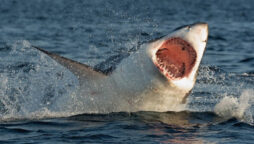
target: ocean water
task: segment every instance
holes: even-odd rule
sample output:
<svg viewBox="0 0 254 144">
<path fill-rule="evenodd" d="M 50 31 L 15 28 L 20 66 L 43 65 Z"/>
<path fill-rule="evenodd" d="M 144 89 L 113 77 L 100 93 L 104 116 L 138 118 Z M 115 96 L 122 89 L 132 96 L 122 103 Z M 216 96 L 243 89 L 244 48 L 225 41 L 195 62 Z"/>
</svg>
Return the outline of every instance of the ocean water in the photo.
<svg viewBox="0 0 254 144">
<path fill-rule="evenodd" d="M 254 45 L 254 0 L 225 0 L 221 1 L 211 0 L 179 0 L 164 0 L 160 1 L 152 0 L 130 0 L 122 1 L 112 0 L 108 1 L 96 0 L 85 1 L 79 0 L 0 0 L 0 143 L 147 143 L 253 143 L 254 137 L 253 117 L 254 111 L 254 55 L 253 51 Z M 195 86 L 187 101 L 185 110 L 161 112 L 152 111 L 103 113 L 83 113 L 79 103 L 68 103 L 69 98 L 75 99 L 78 82 L 74 75 L 59 64 L 30 46 L 36 46 L 69 58 L 104 70 L 114 68 L 118 62 L 131 52 L 137 50 L 142 43 L 167 34 L 177 27 L 201 21 L 209 23 L 209 35 L 208 44 L 201 65 Z"/>
</svg>

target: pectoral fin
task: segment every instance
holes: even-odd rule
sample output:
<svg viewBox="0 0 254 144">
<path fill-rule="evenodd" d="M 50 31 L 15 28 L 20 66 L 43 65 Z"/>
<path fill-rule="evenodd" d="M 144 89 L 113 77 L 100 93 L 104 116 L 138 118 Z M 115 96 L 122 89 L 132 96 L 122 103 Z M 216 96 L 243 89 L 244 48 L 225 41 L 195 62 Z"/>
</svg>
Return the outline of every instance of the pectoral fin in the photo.
<svg viewBox="0 0 254 144">
<path fill-rule="evenodd" d="M 51 53 L 47 51 L 37 47 L 32 47 L 35 48 L 47 55 L 63 66 L 65 67 L 75 75 L 76 75 L 80 82 L 81 81 L 88 81 L 93 80 L 91 81 L 97 80 L 103 78 L 107 77 L 106 76 L 104 73 L 97 71 L 96 71 L 91 67 L 89 66 L 76 61 L 63 57 L 53 53 Z"/>
</svg>

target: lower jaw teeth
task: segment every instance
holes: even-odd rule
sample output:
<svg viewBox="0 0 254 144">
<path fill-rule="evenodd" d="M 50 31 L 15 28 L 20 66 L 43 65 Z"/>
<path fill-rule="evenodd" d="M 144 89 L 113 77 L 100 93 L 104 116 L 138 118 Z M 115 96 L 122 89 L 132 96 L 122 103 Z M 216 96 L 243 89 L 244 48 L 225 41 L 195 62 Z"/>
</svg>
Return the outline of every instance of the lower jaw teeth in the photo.
<svg viewBox="0 0 254 144">
<path fill-rule="evenodd" d="M 172 63 L 172 66 L 167 65 L 163 63 L 160 63 L 161 60 L 158 59 L 157 62 L 159 63 L 157 63 L 160 68 L 162 73 L 167 77 L 173 79 L 171 78 L 176 78 L 176 75 L 172 73 L 171 73 L 170 69 L 174 71 L 175 71 L 176 74 L 179 72 L 177 68 L 178 67 L 175 67 Z"/>
</svg>

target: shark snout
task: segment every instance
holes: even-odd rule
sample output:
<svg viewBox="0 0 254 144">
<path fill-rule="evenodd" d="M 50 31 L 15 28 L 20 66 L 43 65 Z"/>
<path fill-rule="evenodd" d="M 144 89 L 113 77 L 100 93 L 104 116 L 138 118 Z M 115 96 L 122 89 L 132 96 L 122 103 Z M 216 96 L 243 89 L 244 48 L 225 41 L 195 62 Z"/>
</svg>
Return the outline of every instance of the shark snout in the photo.
<svg viewBox="0 0 254 144">
<path fill-rule="evenodd" d="M 191 26 L 194 30 L 195 28 L 195 30 L 198 34 L 199 35 L 202 42 L 207 42 L 208 36 L 208 24 L 206 23 L 197 23 L 195 24 L 194 24 Z"/>
</svg>

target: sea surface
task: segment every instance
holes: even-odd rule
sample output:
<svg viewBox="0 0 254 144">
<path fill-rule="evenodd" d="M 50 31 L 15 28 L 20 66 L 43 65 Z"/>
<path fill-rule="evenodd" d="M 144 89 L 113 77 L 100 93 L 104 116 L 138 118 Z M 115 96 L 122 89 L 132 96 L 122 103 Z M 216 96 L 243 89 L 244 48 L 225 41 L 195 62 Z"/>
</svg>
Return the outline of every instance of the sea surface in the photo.
<svg viewBox="0 0 254 144">
<path fill-rule="evenodd" d="M 254 123 L 253 119 L 254 107 L 254 0 L 248 0 L 126 0 L 122 1 L 118 0 L 37 0 L 0 0 L 0 143 L 18 143 L 22 144 L 33 143 L 52 143 L 56 144 L 73 143 L 254 143 Z M 209 35 L 208 44 L 201 65 L 195 87 L 188 98 L 185 110 L 161 112 L 151 111 L 130 112 L 126 111 L 110 113 L 84 113 L 78 103 L 67 103 L 69 97 L 75 98 L 75 91 L 78 85 L 77 78 L 69 71 L 45 55 L 34 49 L 30 46 L 36 46 L 63 56 L 104 70 L 114 68 L 120 60 L 133 51 L 138 50 L 140 44 L 167 34 L 177 27 L 196 22 L 207 22 L 209 26 Z"/>
</svg>

